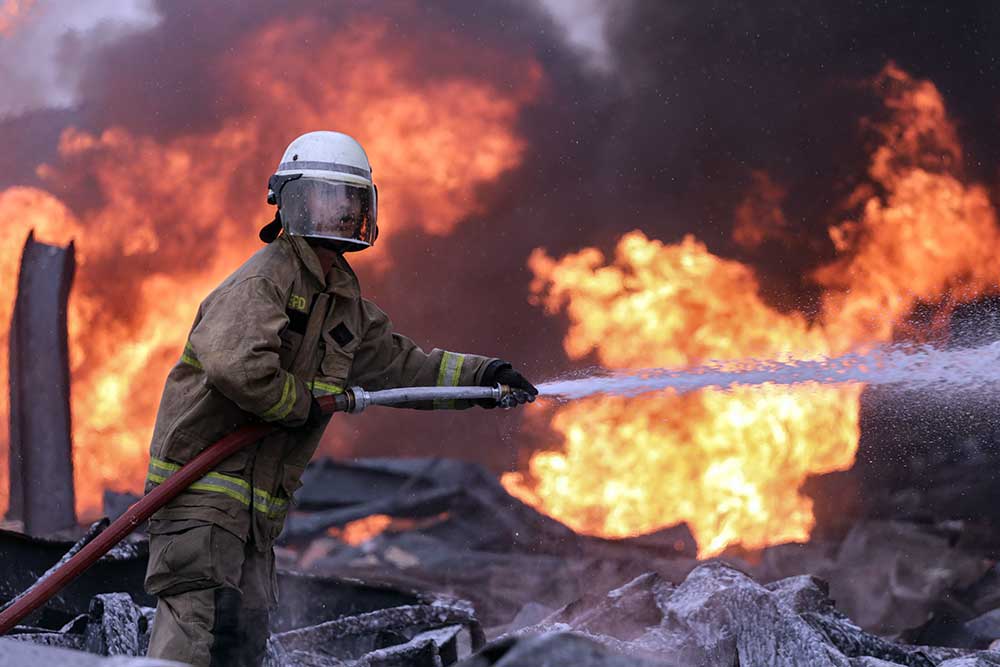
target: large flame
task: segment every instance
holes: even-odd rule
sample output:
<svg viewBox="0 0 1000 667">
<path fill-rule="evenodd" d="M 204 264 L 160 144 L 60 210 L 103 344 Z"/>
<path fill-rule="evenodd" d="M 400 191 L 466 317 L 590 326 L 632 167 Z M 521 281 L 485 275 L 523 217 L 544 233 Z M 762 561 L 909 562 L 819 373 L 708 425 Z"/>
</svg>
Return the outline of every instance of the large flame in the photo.
<svg viewBox="0 0 1000 667">
<path fill-rule="evenodd" d="M 703 553 L 715 553 L 734 541 L 751 547 L 808 537 L 812 507 L 797 494 L 798 485 L 808 473 L 845 467 L 852 462 L 858 436 L 857 389 L 812 388 L 792 392 L 780 389 L 702 392 L 685 396 L 667 395 L 641 399 L 590 399 L 560 407 L 551 424 L 564 438 L 563 450 L 535 454 L 529 466 L 534 485 L 526 488 L 524 478 L 510 474 L 503 479 L 509 489 L 581 531 L 610 536 L 629 536 L 681 520 L 689 522 Z M 579 359 L 594 352 L 602 365 L 613 368 L 681 367 L 710 360 L 781 356 L 795 350 L 813 356 L 832 353 L 823 331 L 808 325 L 803 315 L 778 313 L 761 300 L 752 270 L 742 264 L 717 258 L 691 237 L 669 246 L 633 231 L 622 239 L 610 264 L 595 248 L 556 261 L 537 250 L 529 261 L 536 278 L 532 286 L 550 312 L 565 309 L 572 324 L 564 345 L 569 356 Z"/>
<path fill-rule="evenodd" d="M 436 40 L 425 34 L 408 45 L 390 37 L 382 23 L 368 19 L 342 27 L 334 34 L 315 24 L 281 20 L 246 38 L 246 47 L 222 62 L 204 63 L 204 70 L 230 86 L 239 112 L 221 121 L 213 130 L 183 133 L 162 140 L 117 127 L 95 134 L 69 128 L 61 135 L 58 163 L 40 168 L 39 173 L 51 193 L 69 192 L 76 214 L 46 191 L 22 187 L 0 193 L 0 214 L 9 226 L 0 242 L 0 313 L 4 350 L 19 251 L 30 228 L 45 242 L 77 241 L 79 268 L 70 306 L 73 429 L 78 508 L 82 514 L 99 507 L 103 488 L 140 491 L 147 461 L 147 445 L 164 377 L 178 356 L 199 301 L 260 245 L 255 235 L 270 213 L 264 203 L 264 185 L 285 144 L 298 134 L 315 129 L 339 129 L 351 133 L 365 145 L 384 196 L 379 214 L 386 233 L 378 251 L 359 255 L 357 261 L 388 264 L 394 251 L 393 240 L 407 227 L 443 235 L 480 207 L 477 189 L 519 163 L 525 146 L 514 128 L 521 108 L 535 96 L 540 80 L 540 68 L 528 57 L 504 61 L 517 85 L 494 84 L 467 66 L 472 60 L 498 57 L 480 44 L 450 44 L 464 55 L 466 70 L 421 70 L 441 45 L 462 39 L 448 34 Z M 0 420 L 7 422 L 6 391 L 1 391 Z M 6 504 L 7 484 L 0 478 L 0 509 Z M 308 64 L 293 47 L 309 44 Z M 278 67 L 275 53 L 297 53 Z M 6 375 L 6 354 L 2 354 L 0 372 Z M 6 458 L 6 435 L 0 453 Z"/>
<path fill-rule="evenodd" d="M 827 289 L 820 318 L 811 326 L 801 315 L 778 313 L 762 301 L 751 269 L 715 256 L 691 237 L 669 246 L 634 232 L 623 237 L 611 262 L 594 248 L 556 260 L 537 250 L 528 264 L 536 276 L 531 290 L 550 312 L 565 311 L 571 324 L 563 345 L 573 359 L 591 355 L 610 368 L 685 367 L 710 360 L 836 354 L 888 339 L 918 301 L 953 303 L 996 289 L 998 236 L 996 216 L 984 188 L 960 180 L 961 149 L 938 90 L 928 81 L 916 81 L 890 63 L 874 82 L 884 97 L 889 119 L 876 126 L 882 141 L 872 155 L 869 183 L 852 196 L 862 215 L 830 229 L 839 257 L 816 272 L 815 279 Z M 526 474 L 510 473 L 503 480 L 509 490 L 582 532 L 626 537 L 684 520 L 691 526 L 703 555 L 712 555 L 735 543 L 750 549 L 807 538 L 814 522 L 809 500 L 797 492 L 808 475 L 850 467 L 858 443 L 858 387 L 767 388 L 636 399 L 592 399 L 556 408 L 551 425 L 564 439 L 560 449 L 535 453 Z M 785 218 L 773 209 L 781 194 L 768 179 L 755 179 L 770 190 L 756 198 L 768 206 L 746 207 L 737 217 L 741 242 L 755 244 L 763 237 L 744 217 L 753 210 L 763 210 L 771 217 L 760 229 L 782 229 Z"/>
</svg>

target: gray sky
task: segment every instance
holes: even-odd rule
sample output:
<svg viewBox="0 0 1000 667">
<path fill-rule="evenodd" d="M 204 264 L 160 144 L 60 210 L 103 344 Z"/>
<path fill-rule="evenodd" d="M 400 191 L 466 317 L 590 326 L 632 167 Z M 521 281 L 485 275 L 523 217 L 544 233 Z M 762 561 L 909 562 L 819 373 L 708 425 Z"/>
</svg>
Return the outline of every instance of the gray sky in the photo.
<svg viewBox="0 0 1000 667">
<path fill-rule="evenodd" d="M 75 82 L 70 74 L 75 69 L 60 65 L 71 60 L 83 44 L 91 45 L 118 36 L 124 31 L 151 26 L 157 19 L 149 0 L 36 0 L 8 35 L 0 35 L 0 118 L 44 107 L 64 107 L 74 103 Z"/>
</svg>

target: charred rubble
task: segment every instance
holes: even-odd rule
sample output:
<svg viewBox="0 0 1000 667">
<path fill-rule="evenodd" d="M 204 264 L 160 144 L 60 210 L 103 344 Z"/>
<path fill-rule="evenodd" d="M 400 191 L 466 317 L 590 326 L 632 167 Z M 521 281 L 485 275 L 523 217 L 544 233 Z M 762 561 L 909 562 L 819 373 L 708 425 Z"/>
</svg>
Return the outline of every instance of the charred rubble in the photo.
<svg viewBox="0 0 1000 667">
<path fill-rule="evenodd" d="M 709 561 L 696 560 L 694 539 L 683 525 L 634 539 L 608 540 L 580 535 L 509 496 L 491 474 L 479 466 L 445 459 L 371 459 L 351 462 L 317 461 L 311 466 L 279 547 L 281 605 L 272 621 L 267 665 L 363 666 L 658 665 L 762 665 L 872 667 L 966 667 L 1000 664 L 1000 568 L 981 540 L 969 540 L 959 523 L 858 518 L 845 534 L 820 534 L 809 543 L 771 547 L 757 554 L 730 553 Z M 142 656 L 148 643 L 155 602 L 141 590 L 148 545 L 139 534 L 120 546 L 2 642 L 12 664 L 39 661 L 23 654 L 43 647 L 81 651 L 97 656 Z M 0 598 L 11 599 L 62 557 L 71 543 L 0 531 L 0 548 L 5 564 L 0 577 Z M 367 540 L 347 544 L 343 526 L 375 516 L 383 519 Z M 129 499 L 108 494 L 107 514 L 119 513 Z"/>
</svg>

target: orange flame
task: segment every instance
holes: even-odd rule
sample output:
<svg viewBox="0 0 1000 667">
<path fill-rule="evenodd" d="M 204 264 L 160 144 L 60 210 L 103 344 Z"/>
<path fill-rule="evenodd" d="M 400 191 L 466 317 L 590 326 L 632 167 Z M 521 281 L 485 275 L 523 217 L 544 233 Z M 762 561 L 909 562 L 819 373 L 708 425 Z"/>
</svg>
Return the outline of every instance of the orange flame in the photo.
<svg viewBox="0 0 1000 667">
<path fill-rule="evenodd" d="M 895 327 L 919 301 L 962 301 L 995 289 L 998 275 L 993 260 L 1000 246 L 995 213 L 982 186 L 964 184 L 956 173 L 962 152 L 940 95 L 931 82 L 916 81 L 890 63 L 875 81 L 889 112 L 888 121 L 876 126 L 882 141 L 871 157 L 871 186 L 857 191 L 851 201 L 861 205 L 861 216 L 830 230 L 840 257 L 815 273 L 816 280 L 827 289 L 820 321 L 810 326 L 802 315 L 779 313 L 762 302 L 750 268 L 715 256 L 691 237 L 669 246 L 634 231 L 622 238 L 610 263 L 594 248 L 556 260 L 537 250 L 528 262 L 535 275 L 532 291 L 549 312 L 565 311 L 571 324 L 563 345 L 572 359 L 591 355 L 610 368 L 680 367 L 743 357 L 812 357 L 839 353 L 891 338 Z M 715 555 L 731 544 L 753 549 L 776 543 L 806 540 L 814 522 L 810 500 L 797 493 L 806 476 L 850 467 L 857 449 L 859 387 L 764 388 L 628 399 L 595 398 L 556 408 L 551 425 L 563 438 L 561 449 L 534 454 L 526 474 L 510 473 L 503 480 L 508 490 L 580 531 L 609 536 L 630 536 L 682 521 L 689 523 L 703 556 Z M 773 187 L 759 199 L 774 202 Z"/>
<path fill-rule="evenodd" d="M 358 546 L 383 533 L 394 522 L 393 518 L 387 515 L 377 514 L 347 523 L 343 528 L 329 528 L 326 534 L 337 538 L 352 546 Z"/>
<path fill-rule="evenodd" d="M 795 391 L 768 388 L 763 390 L 715 391 L 637 399 L 589 399 L 557 408 L 551 426 L 565 438 L 562 451 L 537 453 L 529 463 L 533 486 L 516 474 L 503 477 L 506 488 L 580 531 L 616 537 L 640 534 L 680 520 L 689 522 L 703 554 L 716 553 L 734 541 L 753 548 L 773 542 L 805 539 L 811 526 L 811 507 L 796 491 L 806 474 L 846 467 L 852 462 L 858 436 L 857 389 L 814 388 Z M 710 360 L 781 356 L 792 351 L 806 351 L 811 357 L 832 353 L 821 330 L 809 327 L 803 315 L 778 313 L 762 302 L 752 271 L 744 265 L 716 257 L 691 237 L 669 246 L 633 231 L 621 240 L 610 264 L 593 248 L 556 261 L 537 250 L 528 264 L 536 275 L 532 288 L 551 313 L 565 308 L 571 322 L 564 349 L 575 359 L 594 353 L 602 365 L 613 368 L 681 367 Z"/>
<path fill-rule="evenodd" d="M 994 264 L 1000 240 L 996 214 L 985 187 L 960 180 L 961 150 L 953 123 L 948 119 L 941 95 L 930 81 L 916 81 L 890 63 L 875 81 L 883 92 L 890 119 L 876 128 L 883 140 L 874 152 L 868 173 L 873 185 L 860 187 L 851 198 L 860 204 L 861 218 L 844 222 L 829 231 L 840 258 L 815 272 L 816 281 L 827 289 L 822 307 L 827 332 L 842 350 L 859 340 L 890 340 L 893 328 L 911 312 L 917 301 L 934 302 L 943 298 L 957 304 L 996 289 L 1000 272 Z M 871 194 L 873 189 L 885 192 L 880 196 Z"/>
<path fill-rule="evenodd" d="M 24 18 L 34 4 L 36 0 L 5 0 L 0 6 L 0 36 L 5 36 L 11 33 L 14 29 Z"/>
<path fill-rule="evenodd" d="M 449 34 L 437 42 L 426 35 L 408 45 L 391 40 L 383 24 L 367 19 L 330 34 L 314 24 L 279 21 L 248 37 L 239 54 L 204 67 L 249 94 L 238 113 L 210 132 L 189 132 L 162 141 L 115 126 L 97 135 L 70 128 L 61 135 L 58 164 L 41 167 L 39 173 L 51 191 L 95 193 L 101 198 L 74 214 L 49 193 L 20 187 L 0 194 L 0 215 L 17 225 L 0 239 L 0 269 L 4 323 L 8 320 L 19 251 L 29 228 L 39 229 L 39 241 L 60 242 L 77 239 L 78 270 L 69 313 L 73 388 L 72 405 L 78 510 L 84 514 L 99 507 L 103 488 L 140 491 L 147 463 L 147 447 L 163 380 L 178 356 L 200 299 L 257 248 L 256 232 L 270 213 L 264 202 L 264 185 L 285 144 L 303 131 L 338 128 L 354 135 L 366 146 L 384 196 L 379 215 L 386 233 L 375 251 L 357 256 L 358 262 L 388 265 L 401 227 L 444 235 L 481 207 L 476 189 L 519 164 L 525 147 L 514 128 L 521 108 L 535 97 L 540 84 L 540 68 L 528 58 L 505 61 L 519 85 L 501 87 L 468 74 L 421 72 L 420 66 L 441 43 L 461 39 Z M 276 72 L 273 54 L 290 44 L 311 44 L 311 66 Z M 498 57 L 480 46 L 460 45 L 466 59 Z M 0 410 L 5 429 L 8 409 L 4 390 Z M 0 485 L 0 507 L 6 504 L 7 484 Z M 0 355 L 0 372 L 6 374 L 6 355 Z M 4 435 L 0 455 L 7 456 Z"/>
<path fill-rule="evenodd" d="M 753 186 L 750 192 L 737 207 L 734 216 L 733 241 L 747 249 L 755 249 L 768 240 L 786 240 L 790 237 L 789 226 L 782 208 L 782 204 L 787 194 L 785 189 L 773 181 L 768 173 L 763 171 L 755 171 L 751 174 Z"/>
<path fill-rule="evenodd" d="M 348 523 L 341 528 L 333 527 L 327 529 L 327 535 L 334 537 L 352 546 L 358 546 L 388 531 L 401 532 L 428 527 L 448 519 L 448 513 L 441 513 L 436 515 L 412 518 L 396 517 L 380 514 L 371 515 Z"/>
</svg>

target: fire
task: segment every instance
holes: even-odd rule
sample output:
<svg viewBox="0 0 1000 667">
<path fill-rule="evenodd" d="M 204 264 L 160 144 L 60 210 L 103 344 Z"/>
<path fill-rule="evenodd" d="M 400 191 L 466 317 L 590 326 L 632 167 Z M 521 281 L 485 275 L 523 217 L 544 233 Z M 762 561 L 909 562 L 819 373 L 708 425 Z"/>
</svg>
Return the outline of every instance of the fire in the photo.
<svg viewBox="0 0 1000 667">
<path fill-rule="evenodd" d="M 753 187 L 736 209 L 734 216 L 733 240 L 739 245 L 749 249 L 757 248 L 767 240 L 787 240 L 790 236 L 789 225 L 781 205 L 788 194 L 785 188 L 774 182 L 768 173 L 763 171 L 755 171 L 751 174 Z"/>
<path fill-rule="evenodd" d="M 339 539 L 352 546 L 358 546 L 383 533 L 394 521 L 392 517 L 380 514 L 376 514 L 350 522 L 340 529 L 336 528 L 327 529 L 328 534 Z"/>
<path fill-rule="evenodd" d="M 435 515 L 411 518 L 405 517 L 393 517 L 381 514 L 371 515 L 348 523 L 341 528 L 333 527 L 327 529 L 327 535 L 334 537 L 351 546 L 358 546 L 365 543 L 386 532 L 402 532 L 430 527 L 448 519 L 449 515 L 445 512 Z"/>
<path fill-rule="evenodd" d="M 19 253 L 29 229 L 37 228 L 39 240 L 64 243 L 76 239 L 79 266 L 69 311 L 73 427 L 78 509 L 84 515 L 100 507 L 103 488 L 141 491 L 146 466 L 148 442 L 164 377 L 176 361 L 200 299 L 259 246 L 255 233 L 271 212 L 264 202 L 264 184 L 286 143 L 302 132 L 322 128 L 346 130 L 365 144 L 384 196 L 379 215 L 386 233 L 378 251 L 356 259 L 386 267 L 397 250 L 401 228 L 444 235 L 481 207 L 476 190 L 519 164 L 525 147 L 515 128 L 521 109 L 535 97 L 541 83 L 540 69 L 531 58 L 505 59 L 505 67 L 518 83 L 506 86 L 469 73 L 476 58 L 487 64 L 498 55 L 451 34 L 432 40 L 425 34 L 407 45 L 390 38 L 383 23 L 367 19 L 332 30 L 318 24 L 279 20 L 246 38 L 245 48 L 201 68 L 219 79 L 220 96 L 228 95 L 238 113 L 222 119 L 211 130 L 187 131 L 164 138 L 149 137 L 119 126 L 95 134 L 68 127 L 61 136 L 58 162 L 38 169 L 47 191 L 21 188 L 0 193 L 0 216 L 16 225 L 0 240 L 1 316 L 8 322 Z M 464 69 L 424 71 L 421 65 L 445 42 L 464 54 Z M 275 55 L 291 44 L 312 44 L 307 63 L 290 56 L 278 72 Z M 0 509 L 6 504 L 7 484 L 1 484 Z M 72 211 L 49 192 L 76 203 Z M 0 355 L 0 372 L 6 374 L 6 355 Z M 0 416 L 7 423 L 5 397 Z M 0 454 L 6 456 L 5 435 Z"/>
<path fill-rule="evenodd" d="M 23 20 L 36 0 L 5 0 L 0 6 L 0 37 L 10 34 L 18 23 Z"/>
<path fill-rule="evenodd" d="M 870 185 L 860 187 L 852 197 L 860 206 L 860 218 L 846 221 L 829 231 L 841 257 L 816 271 L 815 280 L 827 289 L 822 306 L 827 332 L 842 350 L 859 340 L 887 340 L 918 301 L 933 302 L 944 299 L 957 304 L 996 289 L 1000 271 L 994 265 L 1000 237 L 996 214 L 986 189 L 978 184 L 965 184 L 960 178 L 962 152 L 953 123 L 948 119 L 940 93 L 929 81 L 916 81 L 890 63 L 875 81 L 884 94 L 886 107 L 892 113 L 888 121 L 876 127 L 882 141 L 873 154 L 869 169 Z"/>
<path fill-rule="evenodd" d="M 869 185 L 858 189 L 849 203 L 859 206 L 860 215 L 829 230 L 839 258 L 815 272 L 815 280 L 826 289 L 820 317 L 811 325 L 801 314 L 776 312 L 761 300 L 751 268 L 713 255 L 692 237 L 670 246 L 633 231 L 621 239 L 611 262 L 593 247 L 557 260 L 537 249 L 528 263 L 535 276 L 531 291 L 548 312 L 566 312 L 571 325 L 563 344 L 570 358 L 593 356 L 610 368 L 679 367 L 744 357 L 810 357 L 837 354 L 889 339 L 918 302 L 956 303 L 995 289 L 999 272 L 992 261 L 1000 247 L 996 216 L 983 187 L 960 180 L 961 148 L 939 92 L 930 82 L 916 81 L 890 63 L 874 82 L 885 102 L 889 118 L 876 126 L 881 141 L 871 156 Z M 810 501 L 797 493 L 806 476 L 850 467 L 857 449 L 860 387 L 769 388 L 633 399 L 594 399 L 554 408 L 551 425 L 562 438 L 561 448 L 534 454 L 527 473 L 506 474 L 504 484 L 510 491 L 580 531 L 608 536 L 630 536 L 682 521 L 689 523 L 705 557 L 737 543 L 750 550 L 781 542 L 806 540 L 814 523 Z M 780 229 L 785 218 L 772 205 L 784 195 L 768 180 L 756 178 L 768 188 L 755 199 L 770 218 L 759 228 L 737 215 L 745 241 L 758 242 L 755 229 Z"/>
<path fill-rule="evenodd" d="M 557 408 L 551 426 L 564 437 L 563 450 L 535 454 L 529 467 L 536 484 L 528 487 L 521 476 L 505 476 L 506 487 L 580 531 L 618 537 L 643 533 L 680 520 L 688 521 L 705 555 L 738 541 L 749 547 L 807 538 L 812 508 L 797 493 L 798 484 L 810 473 L 843 468 L 852 462 L 858 436 L 858 389 L 811 388 L 793 391 L 779 389 L 704 392 L 639 399 L 592 399 Z M 634 231 L 621 239 L 611 263 L 593 248 L 557 261 L 536 250 L 528 264 L 536 276 L 532 289 L 549 312 L 566 311 L 572 323 L 564 347 L 573 359 L 594 354 L 603 366 L 615 368 L 681 367 L 705 361 L 778 356 L 801 350 L 815 357 L 832 352 L 822 331 L 809 325 L 803 315 L 778 313 L 761 300 L 752 270 L 743 265 L 716 257 L 690 236 L 677 245 L 667 245 Z"/>
</svg>

